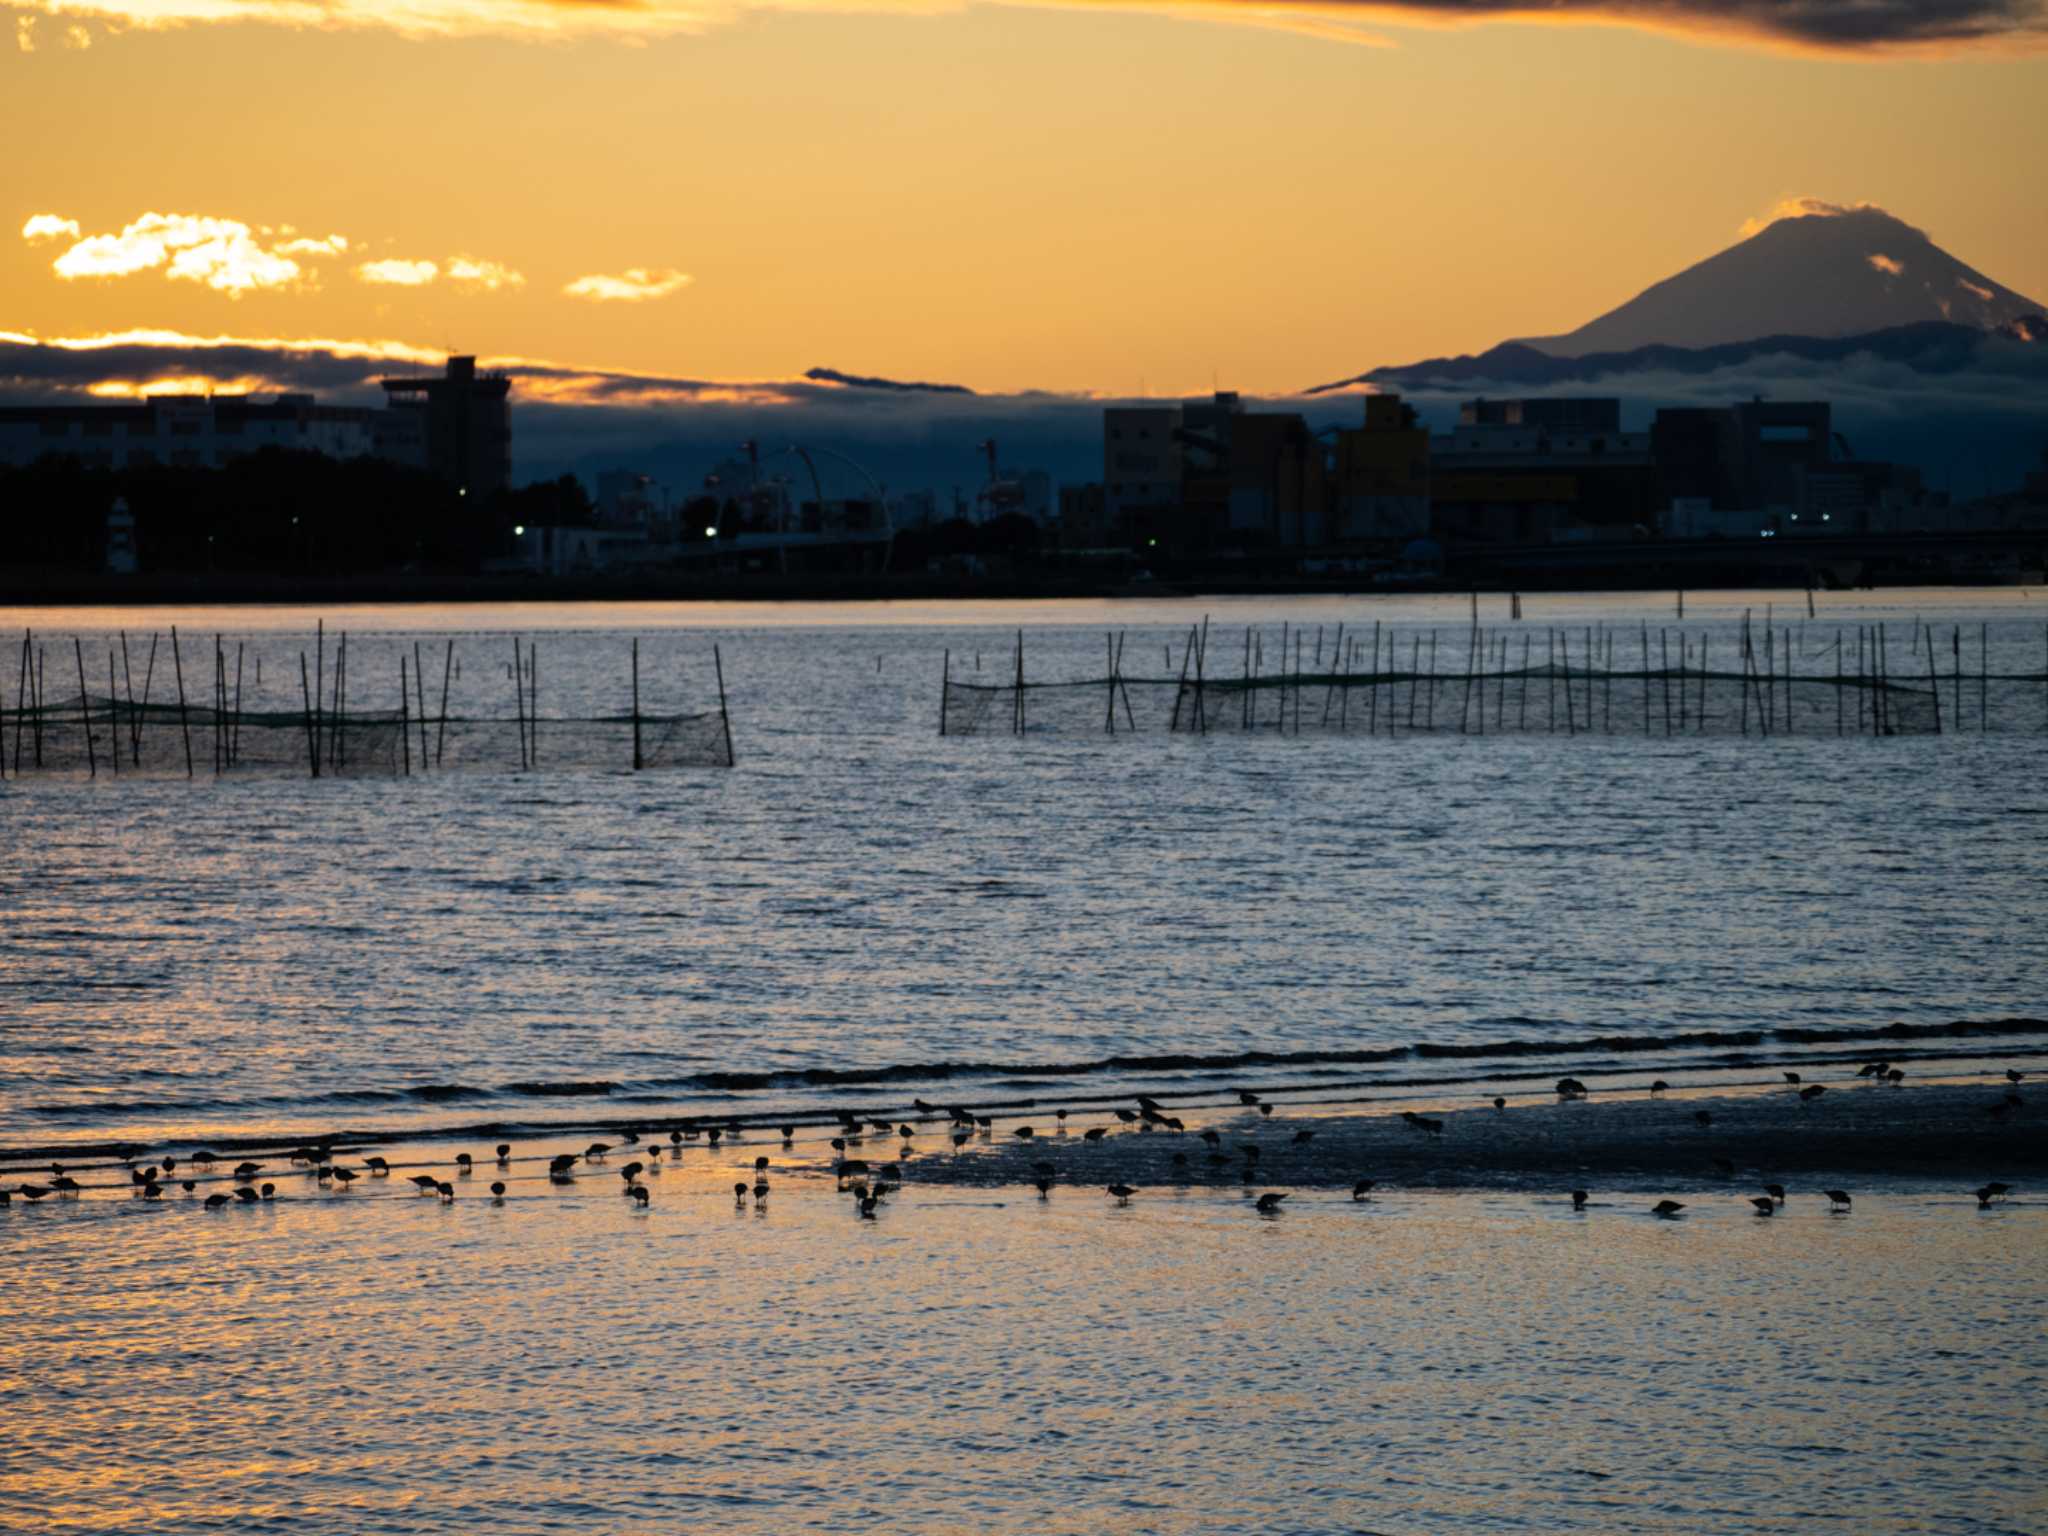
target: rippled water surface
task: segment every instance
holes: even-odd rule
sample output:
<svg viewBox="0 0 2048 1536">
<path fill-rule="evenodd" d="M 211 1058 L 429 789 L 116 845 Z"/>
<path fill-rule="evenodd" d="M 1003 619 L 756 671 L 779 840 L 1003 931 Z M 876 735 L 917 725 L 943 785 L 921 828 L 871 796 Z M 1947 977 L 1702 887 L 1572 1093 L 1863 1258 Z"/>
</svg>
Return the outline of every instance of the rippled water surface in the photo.
<svg viewBox="0 0 2048 1536">
<path fill-rule="evenodd" d="M 1174 1532 L 2038 1532 L 2048 1526 L 2039 1413 L 2048 1357 L 2038 1319 L 2048 1223 L 2038 1205 L 1977 1213 L 1966 1198 L 1910 1190 L 1862 1197 L 1849 1218 L 1804 1195 L 1771 1222 L 1712 1194 L 1669 1223 L 1626 1196 L 1575 1217 L 1564 1202 L 1505 1196 L 1316 1197 L 1265 1220 L 1232 1192 L 1144 1196 L 1121 1209 L 1099 1194 L 913 1190 L 865 1223 L 825 1185 L 786 1185 L 760 1214 L 734 1211 L 712 1182 L 668 1174 L 647 1212 L 579 1188 L 490 1200 L 288 1193 L 270 1205 L 205 1214 L 188 1201 L 91 1200 L 12 1213 L 5 1225 L 10 1333 L 0 1357 L 0 1524 L 11 1530 L 390 1532 L 718 1530 Z"/>
<path fill-rule="evenodd" d="M 1379 600 L 952 607 L 379 609 L 327 614 L 327 646 L 349 631 L 351 698 L 395 694 L 398 657 L 441 655 L 460 711 L 511 716 L 510 636 L 535 645 L 543 718 L 615 716 L 630 707 L 630 638 L 640 636 L 645 709 L 715 708 L 719 648 L 739 761 L 732 770 L 489 764 L 415 778 L 214 778 L 146 775 L 9 775 L 0 791 L 0 1138 L 12 1187 L 99 1141 L 188 1155 L 200 1140 L 374 1130 L 447 1174 L 454 1131 L 499 1124 L 521 1140 L 503 1205 L 460 1176 L 450 1203 L 368 1175 L 343 1194 L 266 1154 L 275 1200 L 206 1211 L 207 1184 L 145 1202 L 101 1159 L 84 1196 L 0 1206 L 0 1529 L 36 1533 L 942 1530 L 1021 1532 L 2044 1532 L 2047 1206 L 1873 1177 L 1839 1217 L 1810 1189 L 1765 1221 L 1732 1189 L 1604 1189 L 1581 1217 L 1534 1180 L 1493 1193 L 1299 1191 L 1269 1220 L 1228 1184 L 1145 1191 L 1127 1207 L 1080 1183 L 1034 1192 L 916 1183 L 864 1222 L 827 1175 L 785 1166 L 759 1208 L 730 1197 L 769 1135 L 689 1153 L 635 1210 L 606 1166 L 557 1187 L 530 1165 L 609 1122 L 907 1112 L 910 1099 L 1071 1106 L 1093 1120 L 1143 1086 L 1195 1105 L 1252 1082 L 1288 1101 L 1534 1090 L 1566 1068 L 1610 1087 L 1664 1075 L 1707 1092 L 1797 1063 L 1843 1079 L 1871 1052 L 1970 1081 L 2043 1059 L 2048 693 L 2006 682 L 1996 731 L 1871 738 L 1812 713 L 1791 737 L 1609 728 L 1433 735 L 1055 730 L 938 737 L 940 679 L 1006 676 L 1021 627 L 1032 678 L 1101 676 L 1106 632 L 1125 634 L 1125 672 L 1172 677 L 1206 608 L 1215 651 L 1384 626 L 1410 657 L 1464 632 L 1463 602 Z M 2048 602 L 2000 591 L 1823 597 L 1818 620 L 1771 615 L 1806 669 L 1859 626 L 1973 637 L 1992 673 L 2040 673 Z M 196 655 L 217 631 L 294 684 L 307 611 L 27 613 L 54 662 L 177 625 Z M 1657 634 L 1665 599 L 1531 600 L 1523 633 Z M 1727 656 L 1753 596 L 1689 602 L 1688 635 Z M 1657 1192 L 1688 1201 L 1679 1222 L 1645 1214 Z"/>
<path fill-rule="evenodd" d="M 2040 1015 L 2048 930 L 2036 920 L 2048 871 L 2047 690 L 2012 684 L 1995 733 L 1667 737 L 1624 722 L 1610 731 L 1421 736 L 1067 731 L 938 739 L 939 676 L 1007 676 L 1020 628 L 1032 678 L 1102 676 L 1106 632 L 1126 636 L 1125 671 L 1185 666 L 1186 625 L 1212 611 L 1212 657 L 1236 657 L 1246 624 L 1278 655 L 1281 626 L 1329 645 L 1381 622 L 1402 648 L 1467 622 L 1462 601 L 1383 600 L 1002 607 L 377 609 L 328 615 L 326 671 L 347 629 L 352 700 L 396 691 L 398 657 L 456 647 L 455 711 L 513 713 L 507 658 L 515 632 L 536 647 L 542 717 L 620 713 L 630 706 L 629 639 L 641 636 L 644 708 L 715 708 L 714 644 L 723 660 L 739 766 L 657 772 L 490 768 L 408 779 L 211 778 L 202 740 L 198 779 L 18 775 L 0 787 L 6 950 L 0 965 L 0 1141 L 538 1117 L 595 1107 L 552 1090 L 598 1083 L 612 1115 L 910 1094 L 937 1080 L 955 1097 L 1183 1079 L 1187 1056 L 1297 1053 L 1288 1073 L 1441 1074 L 1440 1051 L 1555 1048 L 1577 1065 L 1704 1066 L 1734 1051 L 1805 1049 L 1806 1032 Z M 2048 601 L 1998 591 L 1825 597 L 1820 621 L 1780 602 L 1772 622 L 1812 671 L 1836 636 L 1885 621 L 1903 673 L 1915 618 L 1987 645 L 1993 673 L 2048 666 Z M 310 641 L 310 611 L 20 613 L 59 658 L 81 630 L 90 655 L 178 624 L 194 655 L 214 632 L 271 657 L 266 689 Z M 1534 598 L 1516 636 L 1672 623 L 1661 602 Z M 1731 655 L 1744 608 L 1762 625 L 1767 597 L 1690 601 L 1686 631 Z M 963 1068 L 950 1081 L 905 1075 L 938 1063 Z"/>
</svg>

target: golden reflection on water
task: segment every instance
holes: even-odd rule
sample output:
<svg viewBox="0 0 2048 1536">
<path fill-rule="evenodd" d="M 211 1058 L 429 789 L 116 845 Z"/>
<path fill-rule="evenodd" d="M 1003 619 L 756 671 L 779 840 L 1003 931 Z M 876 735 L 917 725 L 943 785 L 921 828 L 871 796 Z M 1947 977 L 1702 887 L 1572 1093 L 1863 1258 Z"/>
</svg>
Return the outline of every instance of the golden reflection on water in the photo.
<svg viewBox="0 0 2048 1536">
<path fill-rule="evenodd" d="M 112 1531 L 802 1529 L 1147 1531 L 1564 1528 L 1792 1530 L 1821 1514 L 1866 1532 L 2039 1526 L 2041 1423 L 2024 1405 L 2048 1361 L 2035 1317 L 2048 1260 L 2048 1209 L 2019 1203 L 1985 1215 L 1950 1193 L 1863 1191 L 1846 1219 L 1809 1194 L 1766 1222 L 1724 1192 L 1689 1194 L 1686 1220 L 1651 1220 L 1646 1195 L 1614 1195 L 1580 1218 L 1562 1201 L 1517 1195 L 1295 1195 L 1278 1218 L 1256 1218 L 1241 1191 L 1144 1192 L 1123 1208 L 1085 1187 L 1033 1193 L 913 1186 L 864 1223 L 825 1179 L 776 1173 L 766 1210 L 734 1210 L 730 1183 L 751 1173 L 752 1148 L 693 1152 L 654 1181 L 651 1208 L 633 1210 L 601 1164 L 561 1189 L 525 1176 L 493 1205 L 482 1166 L 451 1205 L 412 1195 L 400 1176 L 339 1196 L 288 1175 L 277 1203 L 208 1214 L 177 1194 L 155 1208 L 121 1196 L 0 1212 L 10 1320 L 0 1340 L 0 1528 Z"/>
</svg>

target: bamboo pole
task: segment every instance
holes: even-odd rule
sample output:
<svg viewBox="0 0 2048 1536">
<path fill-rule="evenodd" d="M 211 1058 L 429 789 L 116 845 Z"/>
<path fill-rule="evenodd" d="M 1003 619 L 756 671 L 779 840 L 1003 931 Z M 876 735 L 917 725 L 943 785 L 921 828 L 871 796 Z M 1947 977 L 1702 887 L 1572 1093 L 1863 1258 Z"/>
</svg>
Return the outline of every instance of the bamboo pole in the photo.
<svg viewBox="0 0 2048 1536">
<path fill-rule="evenodd" d="M 1930 627 L 1927 631 L 1926 659 L 1930 684 L 1930 693 L 1934 706 L 1935 735 L 1943 734 L 1938 671 Z M 1958 732 L 1962 729 L 1959 706 L 1952 722 Z"/>
<path fill-rule="evenodd" d="M 1369 701 L 1369 735 L 1376 734 L 1378 709 L 1377 711 L 1380 670 L 1381 620 L 1375 619 L 1373 630 L 1371 676 L 1373 680 Z"/>
<path fill-rule="evenodd" d="M 727 695 L 722 672 L 722 658 L 719 646 L 714 642 L 714 669 L 718 692 L 720 715 L 727 756 L 726 766 L 731 769 L 736 762 L 731 733 Z"/>
<path fill-rule="evenodd" d="M 444 675 L 435 748 L 435 765 L 438 770 L 442 763 L 445 740 L 445 730 L 448 716 L 447 711 L 450 687 L 450 674 L 453 658 L 453 637 L 448 640 L 444 661 Z"/>
<path fill-rule="evenodd" d="M 523 658 L 515 635 L 513 639 L 514 667 L 512 678 L 515 684 L 515 720 L 518 736 L 519 765 L 520 771 L 524 772 L 528 765 L 525 707 L 525 691 L 523 683 Z"/>
<path fill-rule="evenodd" d="M 171 625 L 171 633 L 180 722 L 189 779 L 195 775 L 191 746 L 187 701 L 182 679 L 182 665 L 176 625 Z"/>
<path fill-rule="evenodd" d="M 320 763 L 313 691 L 308 674 L 306 659 L 302 650 L 300 657 L 302 678 L 302 696 L 303 714 L 307 743 L 310 776 L 317 780 L 320 775 Z"/>
<path fill-rule="evenodd" d="M 536 642 L 529 642 L 529 652 L 527 673 L 529 694 L 528 720 L 530 744 L 530 766 L 538 767 L 538 718 L 537 646 Z"/>
<path fill-rule="evenodd" d="M 416 638 L 413 643 L 413 664 L 412 671 L 414 702 L 419 735 L 419 764 L 421 772 L 425 772 L 428 766 L 427 733 L 427 713 L 425 708 L 423 690 L 423 667 L 419 642 Z"/>
<path fill-rule="evenodd" d="M 239 740 L 242 723 L 242 688 L 245 642 L 238 641 L 233 718 L 233 726 L 230 738 L 231 767 L 239 764 Z"/>
<path fill-rule="evenodd" d="M 142 701 L 142 711 L 147 714 L 153 679 L 154 663 L 158 648 L 159 640 L 159 633 L 152 631 L 150 650 L 146 665 L 145 684 Z M 139 764 L 139 746 L 142 728 L 139 721 L 136 726 L 136 755 Z"/>
<path fill-rule="evenodd" d="M 1114 658 L 1114 675 L 1117 681 L 1117 689 L 1122 698 L 1127 726 L 1131 731 L 1135 731 L 1135 720 L 1121 663 L 1125 647 L 1126 631 L 1118 630 Z"/>
<path fill-rule="evenodd" d="M 110 728 L 110 757 L 115 775 L 120 773 L 120 739 L 119 696 L 116 688 L 114 651 L 110 645 L 108 657 L 109 695 L 108 705 Z"/>
<path fill-rule="evenodd" d="M 74 634 L 74 647 L 80 690 L 80 704 L 89 762 L 89 777 L 96 778 L 96 750 L 93 742 L 85 673 L 83 665 L 81 638 Z"/>
<path fill-rule="evenodd" d="M 401 677 L 400 682 L 401 716 L 402 771 L 404 776 L 411 776 L 411 732 L 409 679 L 407 669 L 407 658 L 401 650 Z"/>
<path fill-rule="evenodd" d="M 1529 685 L 1529 671 L 1531 656 L 1531 636 L 1525 631 L 1521 675 L 1521 687 L 1519 691 L 1518 712 L 1518 730 L 1526 730 L 1526 719 Z M 1517 617 L 1519 618 L 1519 597 L 1517 597 Z"/>
<path fill-rule="evenodd" d="M 1988 622 L 1980 622 L 1980 685 L 1979 692 L 1980 714 L 1980 734 L 1988 732 Z"/>
<path fill-rule="evenodd" d="M 942 653 L 942 684 L 939 734 L 942 739 L 947 736 L 947 713 L 950 684 L 950 648 L 945 648 Z M 633 645 L 634 745 L 634 765 L 637 771 L 640 764 L 638 689 L 638 651 L 636 638 Z"/>
<path fill-rule="evenodd" d="M 1170 722 L 1170 732 L 1178 732 L 1183 698 L 1185 693 L 1187 673 L 1190 664 L 1193 648 L 1193 626 L 1188 642 L 1184 645 L 1182 662 L 1176 692 L 1173 712 Z"/>
<path fill-rule="evenodd" d="M 14 769 L 17 778 L 21 771 L 22 740 L 26 726 L 28 689 L 30 675 L 32 667 L 30 631 L 25 628 L 18 678 Z M 37 766 L 41 766 L 38 755 Z"/>
<path fill-rule="evenodd" d="M 325 692 L 324 663 L 324 618 L 316 621 L 316 648 L 312 698 L 312 708 L 316 751 L 315 774 L 317 778 L 325 740 L 325 722 L 323 716 Z"/>
</svg>

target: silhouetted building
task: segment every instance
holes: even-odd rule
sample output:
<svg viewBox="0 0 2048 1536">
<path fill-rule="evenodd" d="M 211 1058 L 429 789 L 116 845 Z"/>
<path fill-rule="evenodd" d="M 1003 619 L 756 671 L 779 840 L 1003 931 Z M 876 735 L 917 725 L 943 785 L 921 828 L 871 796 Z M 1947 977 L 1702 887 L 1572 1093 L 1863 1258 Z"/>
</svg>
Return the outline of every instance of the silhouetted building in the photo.
<svg viewBox="0 0 2048 1536">
<path fill-rule="evenodd" d="M 1363 427 L 1339 430 L 1334 436 L 1328 535 L 1332 542 L 1415 538 L 1429 532 L 1430 437 L 1414 410 L 1394 394 L 1366 396 Z"/>
<path fill-rule="evenodd" d="M 450 356 L 442 378 L 387 378 L 379 381 L 393 413 L 418 412 L 420 464 L 467 495 L 485 496 L 507 487 L 511 474 L 511 433 L 509 417 L 509 378 L 499 374 L 478 374 L 474 356 Z M 400 433 L 394 429 L 390 438 L 395 444 Z"/>
<path fill-rule="evenodd" d="M 1647 532 L 1659 504 L 1649 434 L 1621 431 L 1618 399 L 1604 398 L 1473 400 L 1461 407 L 1459 424 L 1430 442 L 1431 530 L 1443 541 L 1523 543 L 1583 538 L 1627 538 Z"/>
<path fill-rule="evenodd" d="M 1620 403 L 1618 397 L 1540 397 L 1492 400 L 1482 397 L 1464 403 L 1460 409 L 1460 426 L 1525 427 L 1563 434 L 1611 434 L 1620 432 Z"/>
<path fill-rule="evenodd" d="M 1179 508 L 1182 494 L 1182 452 L 1176 434 L 1182 426 L 1182 410 L 1178 405 L 1105 408 L 1104 417 L 1104 489 L 1110 522 L 1132 528 L 1136 514 L 1168 511 Z"/>
<path fill-rule="evenodd" d="M 1831 412 L 1827 402 L 1752 401 L 1725 408 L 1690 408 L 1659 410 L 1651 427 L 1651 451 L 1658 469 L 1659 495 L 1665 506 L 1678 499 L 1708 499 L 1717 510 L 1768 509 L 1790 513 L 1798 508 L 1802 476 L 1825 470 L 1832 457 Z"/>
<path fill-rule="evenodd" d="M 25 466 L 47 456 L 70 457 L 90 468 L 113 470 L 158 465 L 187 468 L 214 468 L 266 447 L 322 453 L 335 458 L 362 457 L 375 452 L 374 411 L 364 408 L 321 406 L 312 395 L 287 393 L 263 402 L 241 395 L 159 395 L 131 403 L 0 407 L 0 462 Z"/>
</svg>

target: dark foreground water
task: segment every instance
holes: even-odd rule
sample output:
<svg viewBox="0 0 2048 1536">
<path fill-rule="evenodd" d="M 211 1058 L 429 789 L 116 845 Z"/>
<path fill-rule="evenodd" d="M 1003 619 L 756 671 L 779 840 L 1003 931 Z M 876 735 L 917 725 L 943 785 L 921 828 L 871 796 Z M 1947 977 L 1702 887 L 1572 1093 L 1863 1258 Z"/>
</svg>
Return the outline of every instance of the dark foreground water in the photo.
<svg viewBox="0 0 2048 1536">
<path fill-rule="evenodd" d="M 1953 1076 L 2036 1062 L 2048 1042 L 2044 721 L 2017 713 L 1991 733 L 1754 735 L 1539 729 L 1496 734 L 936 735 L 941 665 L 993 681 L 1023 627 L 1033 677 L 1100 675 L 1105 631 L 1127 631 L 1125 670 L 1169 675 L 1202 608 L 1231 645 L 1246 625 L 1462 635 L 1463 603 L 1387 601 L 915 608 L 376 610 L 326 616 L 351 632 L 351 695 L 454 636 L 471 710 L 511 715 L 510 634 L 537 640 L 543 717 L 623 711 L 629 635 L 641 634 L 650 708 L 714 704 L 713 642 L 729 689 L 738 767 L 641 773 L 543 764 L 399 779 L 210 778 L 42 776 L 0 785 L 0 1147 L 121 1140 L 177 1153 L 230 1136 L 373 1129 L 424 1138 L 462 1130 L 904 1109 L 911 1099 L 1099 1107 L 1140 1087 L 1190 1102 L 1281 1085 L 1296 1099 L 1450 1094 L 1573 1071 L 1606 1085 L 1844 1075 L 1872 1054 Z M 1651 1222 L 1637 1197 L 1577 1221 L 1538 1194 L 1305 1198 L 1263 1222 L 1228 1188 L 1114 1205 L 1098 1193 L 918 1190 L 864 1224 L 824 1179 L 780 1183 L 767 1214 L 734 1216 L 724 1177 L 674 1175 L 644 1213 L 598 1182 L 459 1201 L 319 1194 L 296 1173 L 271 1205 L 218 1211 L 104 1194 L 1 1209 L 0 1529 L 598 1532 L 647 1529 L 2041 1531 L 2044 1208 L 1903 1185 L 1862 1192 L 1850 1219 L 1809 1198 L 1763 1222 L 1725 1190 L 1682 1223 Z M 1836 597 L 1793 639 L 1806 669 L 1843 624 L 1988 629 L 1992 671 L 2038 670 L 2047 603 L 2004 591 Z M 310 613 L 0 614 L 101 658 L 116 631 L 229 635 L 295 658 Z M 1661 599 L 1530 602 L 1531 625 L 1669 624 Z M 1689 604 L 1688 632 L 1731 654 L 1739 598 Z"/>
</svg>

